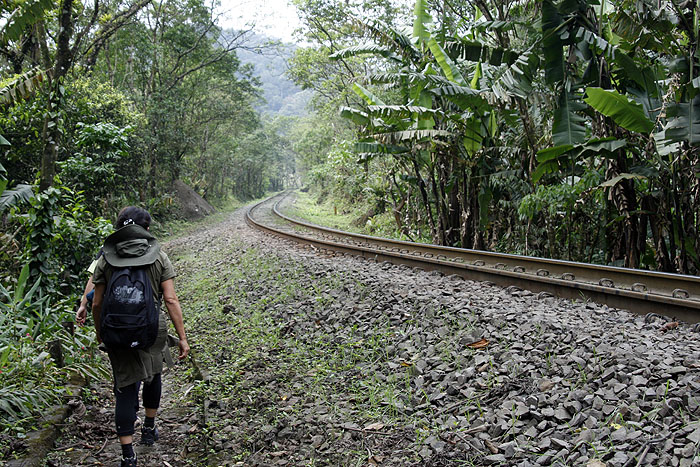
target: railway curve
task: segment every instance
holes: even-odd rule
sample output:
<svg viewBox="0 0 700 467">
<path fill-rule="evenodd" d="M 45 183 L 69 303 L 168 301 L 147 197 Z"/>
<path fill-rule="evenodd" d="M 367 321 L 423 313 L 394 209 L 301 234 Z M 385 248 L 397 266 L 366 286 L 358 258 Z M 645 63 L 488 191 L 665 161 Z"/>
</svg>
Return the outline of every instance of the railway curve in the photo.
<svg viewBox="0 0 700 467">
<path fill-rule="evenodd" d="M 357 234 L 324 227 L 290 217 L 281 212 L 279 205 L 289 197 L 290 192 L 284 192 L 253 205 L 246 211 L 246 222 L 255 228 L 324 250 L 362 257 L 379 262 L 385 261 L 428 270 L 436 270 L 447 275 L 455 274 L 466 279 L 492 282 L 498 285 L 574 299 L 584 297 L 598 303 L 642 314 L 660 314 L 691 323 L 700 323 L 700 277 L 599 265 L 534 257 L 423 244 Z"/>
</svg>

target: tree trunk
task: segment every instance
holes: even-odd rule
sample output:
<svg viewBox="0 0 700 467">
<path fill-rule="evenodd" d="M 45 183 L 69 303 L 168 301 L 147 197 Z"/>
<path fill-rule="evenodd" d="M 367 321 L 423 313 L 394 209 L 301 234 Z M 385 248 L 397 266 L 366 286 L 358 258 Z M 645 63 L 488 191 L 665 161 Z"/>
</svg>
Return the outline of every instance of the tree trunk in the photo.
<svg viewBox="0 0 700 467">
<path fill-rule="evenodd" d="M 60 121 L 61 117 L 63 96 L 63 79 L 72 65 L 73 61 L 73 54 L 70 47 L 70 40 L 73 34 L 73 22 L 72 13 L 74 0 L 63 0 L 60 5 L 59 22 L 59 31 L 57 39 L 56 62 L 53 71 L 53 76 L 49 84 L 51 91 L 49 97 L 46 117 L 44 123 L 43 132 L 44 149 L 42 158 L 40 180 L 40 191 L 44 190 L 51 186 L 56 172 L 56 164 L 58 149 L 58 141 L 61 135 Z"/>
</svg>

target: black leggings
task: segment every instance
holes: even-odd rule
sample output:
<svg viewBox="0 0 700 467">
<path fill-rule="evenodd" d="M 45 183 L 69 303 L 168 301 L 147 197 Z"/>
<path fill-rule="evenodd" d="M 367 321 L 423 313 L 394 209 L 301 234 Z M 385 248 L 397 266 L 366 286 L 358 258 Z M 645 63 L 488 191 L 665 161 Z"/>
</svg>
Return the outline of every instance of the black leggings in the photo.
<svg viewBox="0 0 700 467">
<path fill-rule="evenodd" d="M 115 419 L 117 435 L 120 436 L 134 435 L 134 423 L 136 419 L 136 414 L 139 408 L 139 399 L 138 395 L 141 382 L 137 382 L 120 389 L 115 387 L 114 391 L 116 400 L 115 411 Z M 155 375 L 150 383 L 144 383 L 142 394 L 144 408 L 153 409 L 159 409 L 162 388 L 161 373 Z"/>
</svg>

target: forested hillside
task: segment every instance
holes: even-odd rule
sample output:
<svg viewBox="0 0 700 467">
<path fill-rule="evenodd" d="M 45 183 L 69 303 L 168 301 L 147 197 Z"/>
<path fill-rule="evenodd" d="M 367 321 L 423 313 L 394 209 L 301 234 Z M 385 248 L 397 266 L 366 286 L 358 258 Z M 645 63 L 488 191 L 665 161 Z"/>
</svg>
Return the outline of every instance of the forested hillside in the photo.
<svg viewBox="0 0 700 467">
<path fill-rule="evenodd" d="M 257 107 L 270 116 L 304 116 L 307 111 L 307 107 L 311 94 L 310 90 L 303 91 L 287 77 L 287 62 L 294 54 L 295 46 L 272 40 L 264 36 L 253 34 L 249 34 L 246 41 L 246 48 L 237 52 L 242 63 L 249 64 L 253 67 L 253 73 L 259 81 L 264 103 Z"/>
</svg>

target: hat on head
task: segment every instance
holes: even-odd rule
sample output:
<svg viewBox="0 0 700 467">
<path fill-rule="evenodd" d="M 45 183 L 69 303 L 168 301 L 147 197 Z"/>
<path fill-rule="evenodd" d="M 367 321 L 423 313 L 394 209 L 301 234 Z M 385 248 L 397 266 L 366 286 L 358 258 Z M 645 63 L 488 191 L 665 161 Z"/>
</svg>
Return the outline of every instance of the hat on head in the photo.
<svg viewBox="0 0 700 467">
<path fill-rule="evenodd" d="M 129 224 L 119 229 L 106 238 L 103 248 L 105 258 L 108 264 L 114 267 L 119 267 L 142 266 L 154 263 L 158 257 L 160 250 L 160 246 L 155 238 L 145 229 L 139 225 L 135 224 Z"/>
</svg>

